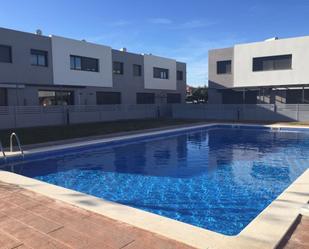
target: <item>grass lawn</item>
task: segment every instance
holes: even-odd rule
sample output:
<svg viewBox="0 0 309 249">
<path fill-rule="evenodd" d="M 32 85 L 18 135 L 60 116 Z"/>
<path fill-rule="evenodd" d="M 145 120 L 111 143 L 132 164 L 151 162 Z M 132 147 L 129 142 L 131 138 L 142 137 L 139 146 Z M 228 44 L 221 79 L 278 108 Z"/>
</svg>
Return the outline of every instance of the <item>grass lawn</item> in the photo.
<svg viewBox="0 0 309 249">
<path fill-rule="evenodd" d="M 120 132 L 134 131 L 155 128 L 177 125 L 181 125 L 200 122 L 200 120 L 154 119 L 146 119 L 142 120 L 128 120 L 107 122 L 79 124 L 62 126 L 50 126 L 26 128 L 0 130 L 0 139 L 5 147 L 9 146 L 9 137 L 12 132 L 17 133 L 21 141 L 22 145 L 27 145 L 46 142 L 50 142 L 60 140 L 70 139 L 109 134 Z M 309 126 L 309 122 L 266 122 L 240 121 L 240 123 L 278 124 L 299 125 Z"/>
<path fill-rule="evenodd" d="M 146 129 L 157 128 L 168 126 L 186 124 L 199 122 L 196 120 L 183 120 L 161 119 L 146 119 L 144 120 L 133 120 L 119 121 L 96 123 L 79 124 L 63 126 L 49 126 L 43 127 L 21 128 L 16 129 L 0 130 L 0 139 L 5 147 L 9 145 L 9 137 L 12 132 L 17 133 L 21 141 L 22 145 L 26 145 L 68 139 L 108 134 L 120 132 L 133 131 Z"/>
</svg>

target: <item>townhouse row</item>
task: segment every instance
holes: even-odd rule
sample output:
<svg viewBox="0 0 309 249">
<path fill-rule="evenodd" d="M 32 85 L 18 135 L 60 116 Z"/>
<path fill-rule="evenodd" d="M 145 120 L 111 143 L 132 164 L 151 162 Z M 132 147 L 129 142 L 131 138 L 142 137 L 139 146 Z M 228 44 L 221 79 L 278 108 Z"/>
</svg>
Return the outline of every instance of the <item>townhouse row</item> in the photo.
<svg viewBox="0 0 309 249">
<path fill-rule="evenodd" d="M 127 52 L 126 49 L 116 50 L 108 46 L 56 36 L 43 36 L 40 31 L 35 34 L 0 28 L 0 106 L 34 106 L 41 105 L 45 106 L 56 105 L 98 105 L 121 104 L 157 104 L 180 103 L 185 102 L 186 82 L 186 64 L 172 59 L 160 57 L 149 54 L 138 54 Z"/>
</svg>

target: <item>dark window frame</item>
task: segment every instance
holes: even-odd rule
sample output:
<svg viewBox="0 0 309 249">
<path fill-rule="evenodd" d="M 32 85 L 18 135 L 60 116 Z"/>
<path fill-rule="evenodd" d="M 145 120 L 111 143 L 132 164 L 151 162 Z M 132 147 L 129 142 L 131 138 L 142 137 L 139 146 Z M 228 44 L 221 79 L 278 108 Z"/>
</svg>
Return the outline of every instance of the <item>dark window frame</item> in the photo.
<svg viewBox="0 0 309 249">
<path fill-rule="evenodd" d="M 97 91 L 96 94 L 96 104 L 99 105 L 118 105 L 122 103 L 122 97 L 121 92 L 117 92 L 101 91 Z M 112 96 L 110 95 L 115 95 L 117 101 L 113 102 L 111 98 L 109 100 L 108 98 Z M 103 98 L 100 102 L 99 97 L 100 94 L 104 95 L 105 93 L 106 101 L 104 100 L 104 96 Z"/>
<path fill-rule="evenodd" d="M 293 58 L 292 54 L 285 54 L 283 55 L 264 56 L 262 57 L 253 57 L 252 60 L 252 71 L 255 72 L 275 71 L 286 70 L 292 70 L 292 62 Z M 278 64 L 281 60 L 281 64 L 283 60 L 289 60 L 289 61 L 287 65 L 289 66 L 285 68 L 282 68 L 282 65 Z M 267 68 L 263 67 L 266 65 L 262 64 L 266 62 L 272 64 L 271 67 Z"/>
<path fill-rule="evenodd" d="M 70 69 L 72 70 L 88 72 L 93 72 L 98 73 L 100 71 L 99 68 L 100 63 L 98 58 L 87 57 L 83 56 L 75 55 L 71 54 L 73 55 L 70 55 Z M 86 67 L 86 60 L 92 60 L 94 61 L 96 65 L 94 69 L 95 70 L 88 70 L 84 67 Z M 81 68 L 77 67 L 76 60 L 79 59 L 80 59 L 80 67 Z M 73 64 L 74 64 L 72 68 L 72 59 L 74 60 Z"/>
<path fill-rule="evenodd" d="M 232 60 L 223 60 L 221 61 L 217 61 L 216 63 L 217 75 L 228 75 L 232 74 Z"/>
<path fill-rule="evenodd" d="M 133 76 L 137 77 L 141 77 L 142 75 L 142 65 L 137 64 L 133 64 Z M 137 70 L 138 73 L 136 73 Z"/>
<path fill-rule="evenodd" d="M 153 93 L 140 92 L 136 93 L 136 104 L 155 104 L 155 94 Z"/>
<path fill-rule="evenodd" d="M 183 81 L 184 79 L 184 72 L 181 70 L 177 70 L 177 80 L 179 81 Z"/>
<path fill-rule="evenodd" d="M 12 46 L 8 45 L 0 44 L 0 47 L 4 48 L 8 48 L 9 50 L 9 54 L 10 60 L 8 61 L 1 61 L 0 59 L 0 63 L 13 63 L 13 57 Z"/>
<path fill-rule="evenodd" d="M 119 61 L 113 61 L 113 74 L 118 75 L 123 75 L 124 73 L 124 63 Z M 117 64 L 121 66 L 120 67 L 119 69 L 115 69 L 115 65 Z"/>
<path fill-rule="evenodd" d="M 31 48 L 30 53 L 31 58 L 32 56 L 36 56 L 36 64 L 32 63 L 32 57 L 31 60 L 31 65 L 34 66 L 44 67 L 48 67 L 48 51 L 40 50 L 36 49 L 32 49 Z M 40 54 L 42 56 L 44 56 L 45 60 L 45 64 L 43 65 L 39 64 L 39 58 Z"/>
<path fill-rule="evenodd" d="M 4 95 L 3 96 L 3 102 L 0 98 L 0 106 L 8 106 L 8 90 L 5 88 L 0 88 L 0 96 Z"/>
<path fill-rule="evenodd" d="M 167 104 L 172 104 L 181 103 L 181 94 L 179 93 L 167 93 L 166 97 L 167 99 Z"/>
<path fill-rule="evenodd" d="M 153 67 L 153 78 L 157 79 L 168 80 L 169 78 L 169 69 L 156 67 Z M 164 75 L 165 73 L 165 77 Z"/>
</svg>

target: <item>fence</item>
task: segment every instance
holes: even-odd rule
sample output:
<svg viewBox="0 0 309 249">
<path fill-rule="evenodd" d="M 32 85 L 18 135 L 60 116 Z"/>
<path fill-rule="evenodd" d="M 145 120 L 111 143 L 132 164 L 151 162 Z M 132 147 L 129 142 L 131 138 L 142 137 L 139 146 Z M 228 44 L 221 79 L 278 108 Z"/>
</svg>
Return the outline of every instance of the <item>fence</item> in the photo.
<svg viewBox="0 0 309 249">
<path fill-rule="evenodd" d="M 222 120 L 245 121 L 309 121 L 309 104 L 283 104 L 277 105 L 271 104 L 245 105 L 232 105 L 228 104 L 216 105 L 207 105 L 181 104 L 173 105 L 172 111 L 174 118 L 196 119 L 215 120 Z"/>
<path fill-rule="evenodd" d="M 138 119 L 153 118 L 171 116 L 171 105 L 110 105 L 108 106 L 50 106 L 46 107 L 38 106 L 10 106 L 0 107 L 0 129 L 28 127 L 54 125 L 59 125 L 93 122 L 111 121 L 129 119 Z"/>
<path fill-rule="evenodd" d="M 227 120 L 242 121 L 309 121 L 309 105 L 303 104 L 290 104 L 274 105 L 270 104 L 252 105 L 210 105 L 180 104 L 171 105 L 120 105 L 98 106 L 50 106 L 46 107 L 38 106 L 18 106 L 0 107 L 0 129 L 55 125 L 74 124 L 78 123 L 110 121 L 130 119 L 139 119 L 165 117 L 171 117 L 181 119 Z"/>
</svg>

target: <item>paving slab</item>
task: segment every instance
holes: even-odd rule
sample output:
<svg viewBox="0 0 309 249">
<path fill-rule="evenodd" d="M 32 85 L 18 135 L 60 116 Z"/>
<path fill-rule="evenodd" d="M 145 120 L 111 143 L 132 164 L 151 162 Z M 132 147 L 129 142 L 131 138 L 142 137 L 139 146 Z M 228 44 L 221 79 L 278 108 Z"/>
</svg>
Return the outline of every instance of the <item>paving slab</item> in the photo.
<svg viewBox="0 0 309 249">
<path fill-rule="evenodd" d="M 150 249 L 192 249 L 192 247 L 186 245 L 135 227 L 131 225 L 111 219 L 84 209 L 53 199 L 11 184 L 0 182 L 0 249 L 28 249 L 32 248 L 49 249 L 71 249 L 118 249 L 122 248 L 129 249 L 135 248 Z"/>
</svg>

